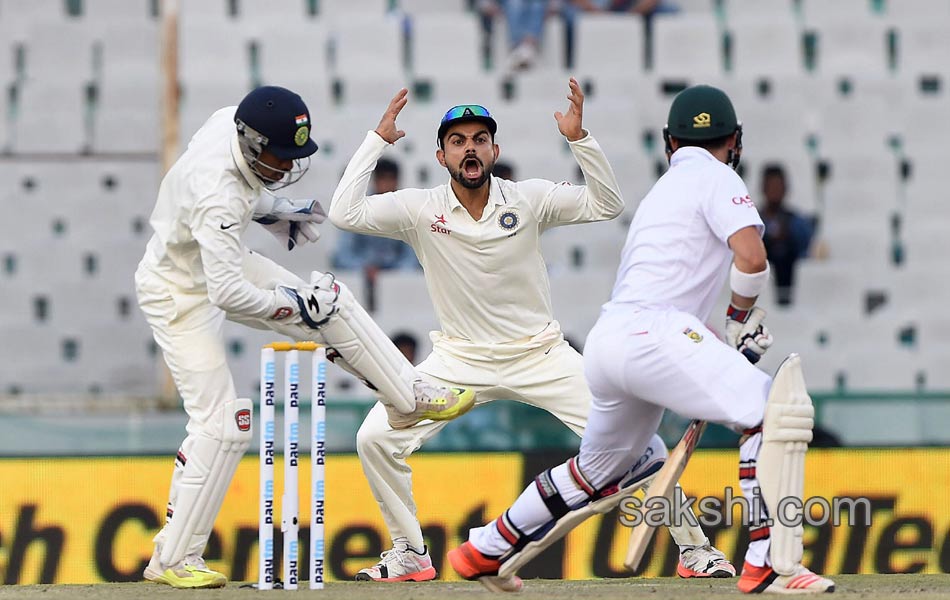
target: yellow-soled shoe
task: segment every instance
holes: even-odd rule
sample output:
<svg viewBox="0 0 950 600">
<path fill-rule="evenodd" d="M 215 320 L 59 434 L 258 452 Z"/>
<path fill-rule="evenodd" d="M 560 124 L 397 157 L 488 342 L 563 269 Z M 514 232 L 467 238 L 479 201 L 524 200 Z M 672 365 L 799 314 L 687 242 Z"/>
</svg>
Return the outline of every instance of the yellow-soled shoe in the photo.
<svg viewBox="0 0 950 600">
<path fill-rule="evenodd" d="M 225 587 L 228 578 L 223 574 L 209 569 L 200 556 L 189 556 L 175 566 L 162 569 L 156 553 L 144 571 L 145 579 L 157 583 L 168 585 L 175 588 L 187 589 L 210 588 L 216 588 Z"/>
<path fill-rule="evenodd" d="M 475 398 L 474 391 L 456 387 L 450 388 L 435 385 L 422 381 L 415 381 L 413 388 L 416 398 L 416 407 L 414 411 L 408 414 L 402 414 L 390 407 L 386 407 L 390 426 L 394 429 L 404 429 L 412 426 L 423 420 L 443 421 L 452 420 L 466 413 L 474 406 Z"/>
</svg>

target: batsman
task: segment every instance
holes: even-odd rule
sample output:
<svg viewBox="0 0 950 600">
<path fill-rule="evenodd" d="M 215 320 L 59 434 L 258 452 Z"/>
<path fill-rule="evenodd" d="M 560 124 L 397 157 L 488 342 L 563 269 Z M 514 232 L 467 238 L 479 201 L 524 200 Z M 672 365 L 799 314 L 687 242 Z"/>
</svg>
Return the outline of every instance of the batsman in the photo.
<svg viewBox="0 0 950 600">
<path fill-rule="evenodd" d="M 678 93 L 671 106 L 664 135 L 670 167 L 640 203 L 627 236 L 614 288 L 585 344 L 584 369 L 594 399 L 578 456 L 541 474 L 498 520 L 470 531 L 469 540 L 448 555 L 453 568 L 466 579 L 478 579 L 491 589 L 510 592 L 521 588 L 516 570 L 544 547 L 593 514 L 620 489 L 633 489 L 649 479 L 651 469 L 666 452 L 652 442 L 665 408 L 687 417 L 721 424 L 741 433 L 739 482 L 751 506 L 762 507 L 750 515 L 750 542 L 738 586 L 744 593 L 814 593 L 834 591 L 834 583 L 803 567 L 802 524 L 776 513 L 782 498 L 802 496 L 805 452 L 812 436 L 813 410 L 797 355 L 788 356 L 773 378 L 753 366 L 773 342 L 762 321 L 766 313 L 754 303 L 768 282 L 769 269 L 762 237 L 764 227 L 743 180 L 734 171 L 740 159 L 742 128 L 730 99 L 721 89 L 696 85 Z M 722 342 L 705 324 L 727 277 L 732 292 Z"/>
</svg>

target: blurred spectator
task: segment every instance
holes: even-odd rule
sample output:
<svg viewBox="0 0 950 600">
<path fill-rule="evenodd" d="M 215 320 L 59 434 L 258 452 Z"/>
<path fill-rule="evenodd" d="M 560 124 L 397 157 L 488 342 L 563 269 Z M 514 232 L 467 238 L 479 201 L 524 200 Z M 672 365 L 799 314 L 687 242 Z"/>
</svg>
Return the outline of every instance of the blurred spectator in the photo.
<svg viewBox="0 0 950 600">
<path fill-rule="evenodd" d="M 510 180 L 514 181 L 514 168 L 510 163 L 503 161 L 499 161 L 495 163 L 492 173 L 493 175 L 502 179 Z"/>
<path fill-rule="evenodd" d="M 392 336 L 392 342 L 402 353 L 411 364 L 415 365 L 418 345 L 418 340 L 413 334 L 406 331 L 399 331 Z"/>
<path fill-rule="evenodd" d="M 378 270 L 407 269 L 419 269 L 420 266 L 411 248 L 403 242 L 398 240 L 340 231 L 337 249 L 333 259 L 333 267 L 342 270 L 362 270 L 370 283 L 374 282 Z M 374 194 L 388 193 L 399 189 L 400 166 L 391 160 L 382 157 L 378 162 L 373 174 L 372 186 Z"/>
<path fill-rule="evenodd" d="M 806 258 L 814 231 L 814 222 L 785 206 L 784 202 L 788 188 L 785 172 L 780 164 L 771 163 L 764 166 L 762 180 L 762 192 L 765 204 L 760 208 L 760 215 L 765 225 L 764 242 L 769 260 L 772 265 L 778 305 L 789 305 L 792 301 L 792 290 L 794 283 L 794 265 L 800 258 Z"/>
<path fill-rule="evenodd" d="M 506 69 L 511 72 L 531 69 L 538 55 L 545 17 L 548 11 L 550 0 L 479 0 L 478 7 L 486 27 L 490 33 L 493 28 L 496 17 L 503 14 L 508 30 L 508 44 L 510 52 Z"/>
</svg>

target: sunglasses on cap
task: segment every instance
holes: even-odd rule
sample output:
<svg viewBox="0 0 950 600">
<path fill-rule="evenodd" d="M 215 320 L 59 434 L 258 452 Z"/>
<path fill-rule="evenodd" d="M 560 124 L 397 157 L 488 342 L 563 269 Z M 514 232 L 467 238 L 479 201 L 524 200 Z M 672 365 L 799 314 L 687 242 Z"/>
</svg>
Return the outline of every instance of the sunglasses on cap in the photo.
<svg viewBox="0 0 950 600">
<path fill-rule="evenodd" d="M 441 121 L 437 137 L 440 148 L 442 145 L 442 140 L 448 128 L 453 124 L 458 122 L 471 121 L 484 122 L 487 126 L 492 136 L 494 136 L 497 130 L 497 124 L 487 109 L 481 105 L 471 104 L 465 105 L 458 105 L 451 108 L 446 112 Z"/>
</svg>

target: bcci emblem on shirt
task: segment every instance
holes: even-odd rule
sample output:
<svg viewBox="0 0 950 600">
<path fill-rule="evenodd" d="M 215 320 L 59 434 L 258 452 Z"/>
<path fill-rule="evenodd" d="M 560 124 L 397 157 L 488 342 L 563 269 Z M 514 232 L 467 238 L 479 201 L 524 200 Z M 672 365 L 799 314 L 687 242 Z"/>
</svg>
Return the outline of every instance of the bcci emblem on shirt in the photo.
<svg viewBox="0 0 950 600">
<path fill-rule="evenodd" d="M 506 210 L 501 213 L 498 219 L 498 224 L 501 229 L 512 233 L 518 226 L 520 222 L 520 219 L 517 213 L 511 210 Z"/>
</svg>

